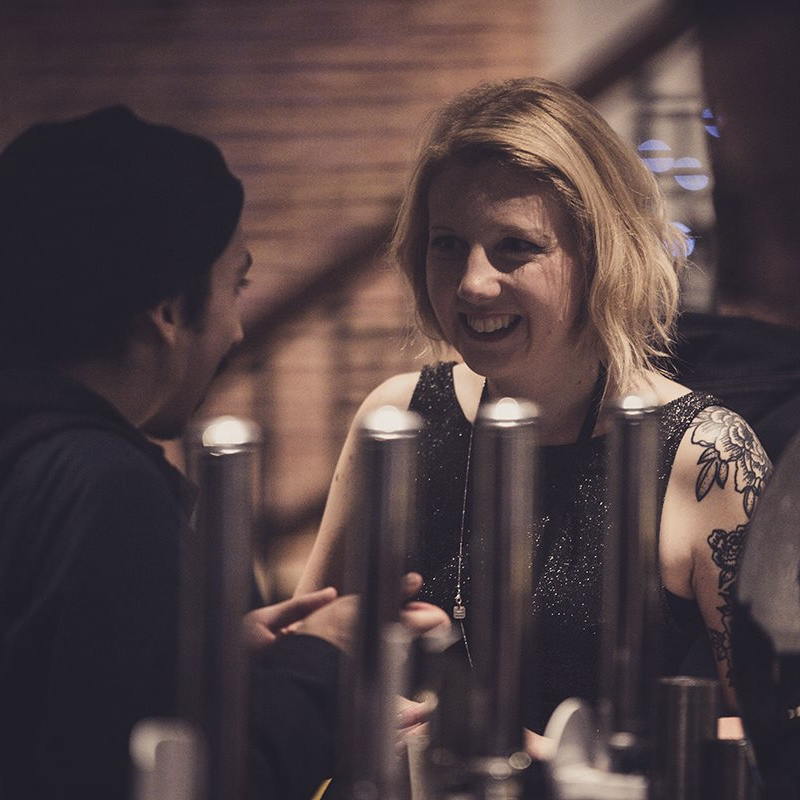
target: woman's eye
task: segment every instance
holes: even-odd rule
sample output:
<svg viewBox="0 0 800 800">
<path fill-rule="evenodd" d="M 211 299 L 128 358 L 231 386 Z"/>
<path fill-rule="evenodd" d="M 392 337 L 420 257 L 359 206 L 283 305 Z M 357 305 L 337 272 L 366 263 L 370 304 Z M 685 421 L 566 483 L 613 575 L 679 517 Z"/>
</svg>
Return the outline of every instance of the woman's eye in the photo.
<svg viewBox="0 0 800 800">
<path fill-rule="evenodd" d="M 541 246 L 529 241 L 513 237 L 507 237 L 501 241 L 498 248 L 501 253 L 510 255 L 531 256 L 544 252 Z"/>
<path fill-rule="evenodd" d="M 433 235 L 429 240 L 428 247 L 429 251 L 436 252 L 440 254 L 453 254 L 459 252 L 461 248 L 461 243 L 457 236 L 441 234 L 439 235 Z"/>
</svg>

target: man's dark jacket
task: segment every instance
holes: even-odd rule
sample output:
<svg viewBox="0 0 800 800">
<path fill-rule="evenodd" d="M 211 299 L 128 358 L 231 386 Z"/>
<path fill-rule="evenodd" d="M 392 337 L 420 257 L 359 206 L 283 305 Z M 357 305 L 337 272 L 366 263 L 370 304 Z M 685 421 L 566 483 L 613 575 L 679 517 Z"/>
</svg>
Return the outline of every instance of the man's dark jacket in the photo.
<svg viewBox="0 0 800 800">
<path fill-rule="evenodd" d="M 28 799 L 122 800 L 130 796 L 128 738 L 138 719 L 178 715 L 178 620 L 181 548 L 192 543 L 186 498 L 191 496 L 180 473 L 167 462 L 160 447 L 148 441 L 106 401 L 79 384 L 48 371 L 0 370 L 0 796 L 5 800 Z M 315 637 L 295 636 L 280 641 L 250 665 L 248 796 L 286 800 L 310 797 L 331 768 L 339 651 Z"/>
</svg>

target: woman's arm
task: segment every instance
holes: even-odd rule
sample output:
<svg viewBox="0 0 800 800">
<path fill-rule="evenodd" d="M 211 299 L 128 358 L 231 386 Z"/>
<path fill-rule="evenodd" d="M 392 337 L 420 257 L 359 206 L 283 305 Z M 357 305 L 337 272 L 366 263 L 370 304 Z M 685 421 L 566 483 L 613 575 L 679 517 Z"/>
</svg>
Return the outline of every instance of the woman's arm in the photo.
<svg viewBox="0 0 800 800">
<path fill-rule="evenodd" d="M 328 586 L 344 591 L 345 537 L 358 478 L 356 465 L 358 426 L 367 414 L 383 405 L 392 405 L 404 410 L 408 407 L 420 373 L 404 373 L 390 378 L 371 392 L 359 408 L 347 436 L 336 466 L 316 540 L 295 591 L 296 596 Z"/>
<path fill-rule="evenodd" d="M 664 584 L 671 592 L 684 597 L 694 597 L 697 601 L 708 632 L 722 688 L 724 713 L 734 712 L 736 707 L 733 683 L 733 655 L 731 647 L 732 590 L 736 579 L 744 542 L 756 505 L 771 471 L 771 464 L 755 433 L 745 421 L 735 413 L 723 407 L 711 407 L 701 411 L 689 427 L 678 450 L 666 494 L 661 526 L 660 559 Z"/>
</svg>

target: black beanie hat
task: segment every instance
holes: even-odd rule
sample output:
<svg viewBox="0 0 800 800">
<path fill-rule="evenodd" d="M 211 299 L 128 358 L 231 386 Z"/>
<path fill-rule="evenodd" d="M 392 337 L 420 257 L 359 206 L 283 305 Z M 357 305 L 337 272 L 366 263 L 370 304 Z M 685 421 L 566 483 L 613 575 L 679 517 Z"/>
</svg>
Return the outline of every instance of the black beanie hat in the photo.
<svg viewBox="0 0 800 800">
<path fill-rule="evenodd" d="M 241 216 L 243 193 L 241 182 L 230 173 L 218 148 L 208 140 L 167 126 L 145 122 L 124 107 L 110 107 L 70 121 L 35 125 L 12 142 L 0 156 L 0 298 L 0 348 L 7 353 L 21 350 L 27 340 L 32 355 L 46 347 L 56 359 L 91 347 L 98 337 L 122 335 L 133 314 L 179 294 L 205 276 L 228 244 Z M 62 331 L 63 344 L 53 338 L 53 329 Z"/>
</svg>

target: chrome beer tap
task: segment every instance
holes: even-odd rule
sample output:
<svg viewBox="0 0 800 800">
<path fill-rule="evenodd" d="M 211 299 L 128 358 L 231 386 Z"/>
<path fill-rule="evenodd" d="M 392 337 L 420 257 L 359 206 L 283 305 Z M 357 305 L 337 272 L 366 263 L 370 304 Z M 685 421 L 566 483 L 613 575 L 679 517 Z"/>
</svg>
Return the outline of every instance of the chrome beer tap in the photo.
<svg viewBox="0 0 800 800">
<path fill-rule="evenodd" d="M 354 657 L 343 681 L 342 705 L 345 721 L 340 775 L 336 778 L 349 800 L 392 800 L 399 797 L 401 777 L 395 739 L 396 701 L 405 689 L 409 636 L 398 620 L 402 604 L 401 584 L 406 558 L 417 524 L 416 472 L 419 417 L 388 405 L 375 411 L 363 419 L 358 432 L 358 464 L 357 510 L 346 546 L 347 589 L 360 597 Z"/>
</svg>

